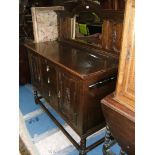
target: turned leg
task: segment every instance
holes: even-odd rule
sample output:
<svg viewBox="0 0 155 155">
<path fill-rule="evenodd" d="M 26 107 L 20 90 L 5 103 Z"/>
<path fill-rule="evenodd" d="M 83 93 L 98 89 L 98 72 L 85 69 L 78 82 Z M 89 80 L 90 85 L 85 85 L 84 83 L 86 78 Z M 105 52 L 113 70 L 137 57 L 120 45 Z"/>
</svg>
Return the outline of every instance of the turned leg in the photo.
<svg viewBox="0 0 155 155">
<path fill-rule="evenodd" d="M 107 129 L 105 136 L 105 141 L 103 147 L 103 155 L 106 155 L 109 150 L 110 143 L 111 137 L 112 137 L 108 126 L 106 126 L 106 131 Z"/>
<path fill-rule="evenodd" d="M 38 97 L 38 93 L 37 90 L 34 90 L 34 98 L 37 98 Z"/>
<path fill-rule="evenodd" d="M 82 138 L 80 142 L 80 145 L 81 149 L 79 155 L 86 155 L 85 151 L 86 147 L 86 138 Z"/>
<path fill-rule="evenodd" d="M 122 149 L 122 147 L 119 154 L 120 155 L 125 155 L 126 154 Z"/>
<path fill-rule="evenodd" d="M 34 90 L 34 99 L 36 104 L 39 104 L 40 103 L 40 99 L 42 99 L 42 96 L 38 96 L 38 91 L 36 90 Z"/>
<path fill-rule="evenodd" d="M 36 104 L 40 103 L 39 102 L 38 97 L 38 93 L 35 89 L 34 91 L 34 99 Z"/>
</svg>

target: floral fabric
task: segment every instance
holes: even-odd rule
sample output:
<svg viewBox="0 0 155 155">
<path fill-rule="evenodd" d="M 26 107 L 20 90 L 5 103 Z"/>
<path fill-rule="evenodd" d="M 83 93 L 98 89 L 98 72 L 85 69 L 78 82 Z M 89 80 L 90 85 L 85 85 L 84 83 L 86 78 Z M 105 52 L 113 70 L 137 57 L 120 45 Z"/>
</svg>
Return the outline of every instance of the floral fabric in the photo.
<svg viewBox="0 0 155 155">
<path fill-rule="evenodd" d="M 39 42 L 52 41 L 57 39 L 58 37 L 58 32 L 57 19 L 57 15 L 55 11 L 48 9 L 44 8 L 42 9 L 36 8 L 32 8 L 32 17 L 34 33 L 35 42 Z"/>
</svg>

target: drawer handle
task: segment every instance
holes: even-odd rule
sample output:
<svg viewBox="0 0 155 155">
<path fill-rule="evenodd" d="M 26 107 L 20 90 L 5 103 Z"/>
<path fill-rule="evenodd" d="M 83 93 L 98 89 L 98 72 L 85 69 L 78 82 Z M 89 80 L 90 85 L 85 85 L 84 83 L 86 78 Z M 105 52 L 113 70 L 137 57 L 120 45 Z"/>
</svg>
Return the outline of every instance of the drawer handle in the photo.
<svg viewBox="0 0 155 155">
<path fill-rule="evenodd" d="M 51 92 L 49 90 L 49 96 L 51 96 Z"/>
<path fill-rule="evenodd" d="M 50 78 L 48 76 L 48 81 L 46 82 L 50 83 Z"/>
<path fill-rule="evenodd" d="M 40 81 L 40 76 L 38 76 L 38 80 Z"/>
<path fill-rule="evenodd" d="M 60 90 L 58 93 L 58 98 L 60 98 L 61 97 Z"/>
<path fill-rule="evenodd" d="M 47 64 L 46 69 L 47 73 L 50 69 L 50 68 Z"/>
<path fill-rule="evenodd" d="M 112 77 L 108 78 L 95 83 L 91 85 L 89 85 L 89 88 L 93 88 L 100 87 L 105 85 L 109 82 L 111 82 L 117 79 L 116 78 L 115 76 Z"/>
</svg>

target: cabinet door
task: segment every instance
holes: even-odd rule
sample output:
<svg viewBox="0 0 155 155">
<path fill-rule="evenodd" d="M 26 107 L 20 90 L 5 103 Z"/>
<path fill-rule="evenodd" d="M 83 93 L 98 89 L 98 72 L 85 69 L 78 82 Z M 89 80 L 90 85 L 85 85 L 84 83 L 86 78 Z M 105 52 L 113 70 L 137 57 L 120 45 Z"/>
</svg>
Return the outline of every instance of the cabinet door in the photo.
<svg viewBox="0 0 155 155">
<path fill-rule="evenodd" d="M 134 12 L 135 10 L 134 5 L 134 1 L 132 0 L 128 0 L 127 2 L 127 6 L 125 16 L 125 20 L 123 36 L 122 47 L 120 58 L 119 70 L 119 74 L 118 79 L 116 93 L 116 99 L 120 101 L 120 103 L 121 103 L 130 109 L 134 111 L 135 107 L 134 103 L 135 97 L 135 53 L 134 26 Z"/>
<path fill-rule="evenodd" d="M 41 73 L 40 60 L 38 56 L 30 52 L 28 54 L 30 67 L 31 75 L 31 81 L 34 87 L 35 86 L 37 89 L 40 88 L 41 84 Z"/>
<path fill-rule="evenodd" d="M 59 98 L 59 104 L 61 113 L 62 113 L 67 120 L 69 120 L 70 123 L 75 126 L 77 125 L 77 110 L 79 105 L 78 100 L 79 90 L 78 85 L 78 81 L 79 80 L 75 79 L 69 75 L 64 73 L 61 73 L 59 72 L 58 86 L 59 90 L 58 94 Z"/>
</svg>

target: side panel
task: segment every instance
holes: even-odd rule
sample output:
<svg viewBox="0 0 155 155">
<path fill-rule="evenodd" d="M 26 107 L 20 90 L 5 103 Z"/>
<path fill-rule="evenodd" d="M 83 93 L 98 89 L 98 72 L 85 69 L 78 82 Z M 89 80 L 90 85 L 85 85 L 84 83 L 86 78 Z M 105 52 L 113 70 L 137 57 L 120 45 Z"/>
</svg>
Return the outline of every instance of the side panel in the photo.
<svg viewBox="0 0 155 155">
<path fill-rule="evenodd" d="M 37 87 L 35 88 L 39 89 L 41 85 L 41 77 L 42 79 L 41 74 L 41 69 L 40 60 L 38 56 L 32 52 L 30 51 L 28 51 L 28 55 L 30 68 L 31 76 L 31 81 L 34 87 Z"/>
</svg>

